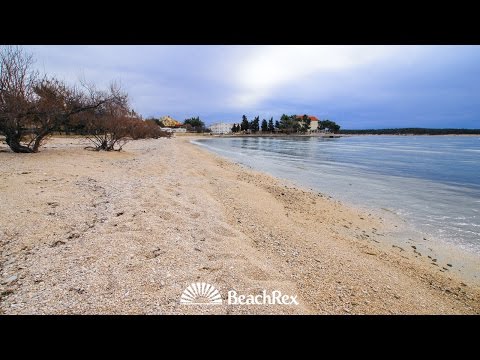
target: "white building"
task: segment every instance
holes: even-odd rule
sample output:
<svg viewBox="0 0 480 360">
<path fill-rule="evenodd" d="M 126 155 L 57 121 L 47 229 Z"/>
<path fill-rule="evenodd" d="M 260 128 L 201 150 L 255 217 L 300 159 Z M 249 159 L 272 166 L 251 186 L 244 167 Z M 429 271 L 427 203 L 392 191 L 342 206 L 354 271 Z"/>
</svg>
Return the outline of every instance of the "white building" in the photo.
<svg viewBox="0 0 480 360">
<path fill-rule="evenodd" d="M 209 128 L 213 134 L 226 134 L 231 133 L 231 130 L 233 126 L 233 123 L 228 123 L 220 122 L 222 123 L 218 123 L 210 125 Z"/>
<path fill-rule="evenodd" d="M 170 133 L 186 133 L 186 128 L 181 127 L 177 128 L 174 128 L 162 127 L 161 130 Z"/>
</svg>

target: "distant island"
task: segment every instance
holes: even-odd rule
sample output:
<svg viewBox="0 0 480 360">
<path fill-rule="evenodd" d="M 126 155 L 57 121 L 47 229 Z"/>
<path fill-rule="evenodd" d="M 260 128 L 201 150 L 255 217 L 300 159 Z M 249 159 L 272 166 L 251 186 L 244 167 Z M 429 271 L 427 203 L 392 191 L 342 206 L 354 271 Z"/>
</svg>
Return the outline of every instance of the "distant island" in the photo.
<svg viewBox="0 0 480 360">
<path fill-rule="evenodd" d="M 353 135 L 480 135 L 480 129 L 458 129 L 446 128 L 442 129 L 428 128 L 392 128 L 390 129 L 372 129 L 350 130 L 343 129 L 339 131 L 340 134 Z"/>
</svg>

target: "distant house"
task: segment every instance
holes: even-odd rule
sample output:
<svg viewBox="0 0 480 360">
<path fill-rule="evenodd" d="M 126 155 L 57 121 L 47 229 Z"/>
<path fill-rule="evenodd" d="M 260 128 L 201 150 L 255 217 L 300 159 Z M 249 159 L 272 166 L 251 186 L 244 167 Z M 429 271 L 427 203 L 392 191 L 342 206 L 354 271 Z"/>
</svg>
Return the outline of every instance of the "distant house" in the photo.
<svg viewBox="0 0 480 360">
<path fill-rule="evenodd" d="M 180 127 L 182 124 L 178 121 L 167 115 L 160 118 L 160 122 L 162 123 L 163 127 L 174 128 Z"/>
<path fill-rule="evenodd" d="M 209 126 L 209 128 L 213 134 L 226 134 L 231 133 L 231 130 L 233 126 L 233 123 L 229 123 L 219 122 L 221 123 L 216 123 Z"/>
<path fill-rule="evenodd" d="M 311 122 L 310 123 L 310 131 L 312 132 L 316 132 L 318 129 L 319 120 L 317 117 L 313 116 L 308 116 Z M 303 119 L 303 115 L 296 115 L 296 117 L 298 120 L 302 120 Z"/>
</svg>

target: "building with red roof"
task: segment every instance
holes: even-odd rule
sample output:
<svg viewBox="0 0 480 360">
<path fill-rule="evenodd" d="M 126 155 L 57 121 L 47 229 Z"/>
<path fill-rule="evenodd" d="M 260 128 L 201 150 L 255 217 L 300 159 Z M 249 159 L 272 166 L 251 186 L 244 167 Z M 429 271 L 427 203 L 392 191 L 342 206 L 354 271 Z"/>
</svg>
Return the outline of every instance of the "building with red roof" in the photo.
<svg viewBox="0 0 480 360">
<path fill-rule="evenodd" d="M 317 117 L 313 116 L 311 116 L 307 115 L 311 122 L 310 123 L 310 131 L 317 131 L 318 129 L 319 120 Z M 297 119 L 302 120 L 304 115 L 296 115 Z"/>
</svg>

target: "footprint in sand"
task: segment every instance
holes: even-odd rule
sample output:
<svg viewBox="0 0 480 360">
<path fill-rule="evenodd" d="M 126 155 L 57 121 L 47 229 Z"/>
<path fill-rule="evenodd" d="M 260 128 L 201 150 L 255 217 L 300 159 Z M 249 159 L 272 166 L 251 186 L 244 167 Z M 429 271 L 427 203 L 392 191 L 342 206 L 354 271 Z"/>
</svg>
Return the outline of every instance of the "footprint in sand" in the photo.
<svg viewBox="0 0 480 360">
<path fill-rule="evenodd" d="M 234 237 L 235 235 L 234 233 L 225 227 L 220 225 L 213 228 L 212 231 L 216 234 L 222 236 L 230 237 Z"/>
<path fill-rule="evenodd" d="M 252 280 L 257 280 L 264 281 L 270 279 L 270 275 L 269 274 L 258 267 L 254 266 L 247 266 L 243 271 L 246 277 Z"/>
<path fill-rule="evenodd" d="M 219 254 L 215 254 L 207 255 L 207 259 L 210 261 L 223 260 L 221 261 L 229 260 L 234 259 L 232 260 L 246 261 L 249 259 L 245 256 L 240 254 L 232 253 L 217 253 Z"/>
<path fill-rule="evenodd" d="M 164 220 L 172 220 L 174 216 L 170 213 L 166 211 L 161 211 L 158 213 L 158 217 Z"/>
<path fill-rule="evenodd" d="M 197 212 L 198 213 L 194 213 L 189 216 L 193 219 L 196 219 L 200 217 L 201 215 L 201 214 Z"/>
</svg>

